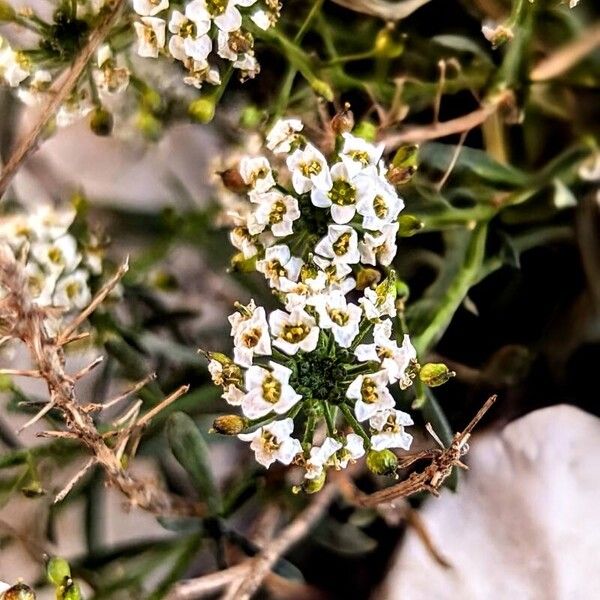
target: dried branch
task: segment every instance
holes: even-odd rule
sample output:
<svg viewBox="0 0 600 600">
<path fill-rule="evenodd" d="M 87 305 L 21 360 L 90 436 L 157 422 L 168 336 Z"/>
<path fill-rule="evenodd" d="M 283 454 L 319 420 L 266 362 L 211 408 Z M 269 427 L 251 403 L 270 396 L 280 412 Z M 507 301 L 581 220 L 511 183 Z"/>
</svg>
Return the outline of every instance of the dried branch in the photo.
<svg viewBox="0 0 600 600">
<path fill-rule="evenodd" d="M 47 125 L 74 88 L 91 58 L 102 43 L 117 19 L 126 0 L 109 0 L 106 5 L 104 14 L 90 34 L 85 45 L 76 57 L 71 67 L 64 75 L 56 81 L 50 91 L 50 98 L 42 109 L 39 117 L 31 129 L 19 144 L 5 166 L 0 175 L 0 200 L 5 193 L 17 172 L 29 155 L 37 149 L 39 139 Z"/>
<path fill-rule="evenodd" d="M 397 484 L 371 494 L 365 494 L 356 488 L 349 478 L 339 477 L 340 488 L 347 500 L 358 506 L 365 507 L 375 507 L 383 503 L 389 503 L 400 498 L 404 498 L 422 491 L 426 491 L 437 496 L 445 481 L 455 467 L 468 469 L 461 460 L 468 450 L 467 443 L 473 429 L 495 402 L 497 397 L 496 395 L 490 397 L 462 432 L 457 433 L 449 447 L 444 450 L 436 450 L 429 464 L 420 471 L 414 472 L 405 480 Z"/>
<path fill-rule="evenodd" d="M 157 514 L 204 515 L 204 505 L 168 493 L 155 485 L 137 478 L 123 468 L 119 455 L 98 431 L 88 410 L 80 404 L 75 391 L 75 379 L 65 372 L 65 358 L 61 340 L 68 338 L 83 321 L 80 314 L 57 341 L 48 333 L 45 323 L 47 311 L 33 302 L 28 292 L 26 275 L 22 264 L 16 259 L 8 246 L 0 244 L 0 285 L 4 291 L 4 296 L 0 302 L 0 318 L 8 327 L 9 334 L 23 341 L 29 350 L 31 359 L 47 385 L 50 397 L 49 401 L 30 423 L 34 422 L 54 407 L 62 414 L 67 428 L 66 434 L 77 438 L 90 452 L 94 460 L 105 472 L 108 484 L 120 489 L 132 505 Z M 118 278 L 113 278 L 92 301 L 90 306 L 96 307 L 118 282 Z M 120 448 L 122 442 L 132 434 L 129 428 L 113 436 L 114 448 Z M 137 426 L 138 432 L 157 412 L 153 409 Z M 181 388 L 162 403 L 170 403 L 182 393 Z M 81 314 L 91 314 L 88 306 Z"/>
</svg>

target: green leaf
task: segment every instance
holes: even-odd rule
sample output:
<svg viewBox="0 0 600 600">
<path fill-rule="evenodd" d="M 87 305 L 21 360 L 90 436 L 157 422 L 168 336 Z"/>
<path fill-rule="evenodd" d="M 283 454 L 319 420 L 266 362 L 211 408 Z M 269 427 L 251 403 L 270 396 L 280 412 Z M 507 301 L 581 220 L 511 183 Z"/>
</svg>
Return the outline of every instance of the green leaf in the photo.
<svg viewBox="0 0 600 600">
<path fill-rule="evenodd" d="M 361 529 L 350 523 L 340 523 L 331 519 L 325 519 L 315 530 L 313 536 L 316 541 L 323 546 L 336 553 L 351 556 L 363 555 L 372 552 L 377 546 L 377 541 L 364 533 Z"/>
<path fill-rule="evenodd" d="M 210 462 L 209 448 L 194 421 L 186 414 L 178 412 L 170 416 L 167 422 L 167 435 L 171 450 L 176 459 L 187 472 L 199 495 L 206 503 L 212 513 L 219 513 L 221 509 L 221 498 L 213 479 Z"/>
</svg>

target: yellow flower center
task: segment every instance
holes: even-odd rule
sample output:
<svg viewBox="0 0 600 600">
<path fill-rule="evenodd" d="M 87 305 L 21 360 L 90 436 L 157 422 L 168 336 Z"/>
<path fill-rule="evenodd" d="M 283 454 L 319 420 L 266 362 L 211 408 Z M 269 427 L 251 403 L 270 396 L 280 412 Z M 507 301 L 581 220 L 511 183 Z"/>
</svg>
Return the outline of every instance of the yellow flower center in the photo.
<svg viewBox="0 0 600 600">
<path fill-rule="evenodd" d="M 60 249 L 56 247 L 51 247 L 48 252 L 48 257 L 51 262 L 57 265 L 64 265 L 64 258 L 62 253 Z"/>
<path fill-rule="evenodd" d="M 282 385 L 271 373 L 264 378 L 262 386 L 262 394 L 264 399 L 269 403 L 274 404 L 278 402 L 281 396 Z"/>
<path fill-rule="evenodd" d="M 366 151 L 352 150 L 348 154 L 352 160 L 359 162 L 365 166 L 369 164 L 370 162 L 368 153 Z"/>
<path fill-rule="evenodd" d="M 272 206 L 269 215 L 269 224 L 273 225 L 282 222 L 285 215 L 287 211 L 285 204 L 283 200 L 277 200 Z"/>
<path fill-rule="evenodd" d="M 338 180 L 333 183 L 332 189 L 328 193 L 328 197 L 333 203 L 341 206 L 345 206 L 354 204 L 356 200 L 356 188 L 346 181 Z"/>
<path fill-rule="evenodd" d="M 213 17 L 218 16 L 224 13 L 227 7 L 228 0 L 206 0 L 206 6 L 208 11 Z"/>
<path fill-rule="evenodd" d="M 366 377 L 363 380 L 361 387 L 361 395 L 364 402 L 369 404 L 377 402 L 378 398 L 378 392 L 376 383 L 370 378 Z"/>
<path fill-rule="evenodd" d="M 242 342 L 247 348 L 251 348 L 255 347 L 258 343 L 260 339 L 262 333 L 259 327 L 256 327 L 249 329 L 243 333 L 242 338 Z"/>
<path fill-rule="evenodd" d="M 299 323 L 295 324 L 284 325 L 281 337 L 286 341 L 290 343 L 297 343 L 303 340 L 309 335 L 310 329 L 305 323 Z"/>
<path fill-rule="evenodd" d="M 317 160 L 313 160 L 308 162 L 302 163 L 300 166 L 300 170 L 302 174 L 306 177 L 310 177 L 312 175 L 317 175 L 322 171 L 322 166 Z"/>
<path fill-rule="evenodd" d="M 334 253 L 338 256 L 343 256 L 348 252 L 350 244 L 351 234 L 350 232 L 346 232 L 341 234 L 338 238 L 332 245 Z"/>
<path fill-rule="evenodd" d="M 388 213 L 388 208 L 387 204 L 384 199 L 384 198 L 378 195 L 374 198 L 373 203 L 373 208 L 375 213 L 378 218 L 382 219 L 386 217 Z"/>
<path fill-rule="evenodd" d="M 330 319 L 335 323 L 340 326 L 345 326 L 349 320 L 349 316 L 347 312 L 342 311 L 338 309 L 332 309 L 328 311 Z"/>
</svg>

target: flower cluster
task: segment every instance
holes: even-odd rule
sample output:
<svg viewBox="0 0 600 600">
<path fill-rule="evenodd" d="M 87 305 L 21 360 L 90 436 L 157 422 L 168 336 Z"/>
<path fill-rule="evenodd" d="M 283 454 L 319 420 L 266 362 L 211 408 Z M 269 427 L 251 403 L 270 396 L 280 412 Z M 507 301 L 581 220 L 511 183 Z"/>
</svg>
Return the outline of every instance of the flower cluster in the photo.
<svg viewBox="0 0 600 600">
<path fill-rule="evenodd" d="M 318 295 L 327 290 L 347 293 L 357 285 L 353 274 L 361 265 L 388 267 L 397 252 L 398 216 L 405 205 L 388 179 L 388 168 L 382 160 L 383 145 L 370 143 L 347 132 L 342 134 L 338 151 L 330 161 L 302 135 L 303 125 L 298 119 L 278 121 L 267 136 L 267 147 L 273 154 L 272 162 L 265 156 L 243 157 L 232 178 L 238 179 L 237 189 L 245 194 L 249 202 L 235 214 L 236 224 L 230 235 L 232 243 L 241 253 L 241 259 L 256 259 L 256 268 L 266 276 L 271 287 L 283 293 L 293 303 L 298 295 Z"/>
<path fill-rule="evenodd" d="M 183 82 L 200 89 L 204 83 L 215 85 L 221 84 L 221 75 L 216 60 L 225 61 L 234 69 L 240 71 L 242 79 L 252 78 L 258 73 L 260 68 L 254 54 L 254 38 L 246 26 L 249 21 L 262 30 L 270 28 L 278 20 L 280 7 L 278 0 L 193 0 L 182 5 L 174 5 L 167 0 L 133 0 L 134 9 L 140 18 L 134 24 L 138 40 L 137 52 L 141 57 L 156 58 L 161 54 L 165 54 L 182 63 L 187 72 Z"/>
<path fill-rule="evenodd" d="M 24 260 L 31 296 L 38 305 L 45 308 L 54 308 L 63 313 L 83 308 L 92 300 L 89 283 L 90 276 L 100 274 L 102 267 L 101 249 L 97 248 L 81 248 L 74 236 L 68 232 L 74 220 L 75 212 L 70 210 L 60 211 L 44 206 L 30 214 L 22 213 L 3 215 L 0 224 L 0 243 L 9 246 L 14 254 Z"/>
</svg>

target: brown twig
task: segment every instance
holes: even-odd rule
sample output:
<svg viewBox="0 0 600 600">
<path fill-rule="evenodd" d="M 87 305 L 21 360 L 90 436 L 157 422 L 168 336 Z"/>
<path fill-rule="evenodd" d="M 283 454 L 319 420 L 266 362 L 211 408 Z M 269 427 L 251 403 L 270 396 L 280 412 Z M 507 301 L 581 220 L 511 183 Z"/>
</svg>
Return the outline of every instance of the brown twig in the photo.
<svg viewBox="0 0 600 600">
<path fill-rule="evenodd" d="M 8 328 L 8 332 L 12 337 L 21 339 L 28 348 L 32 361 L 46 382 L 50 397 L 48 402 L 32 421 L 38 419 L 53 407 L 62 414 L 67 430 L 66 434 L 77 438 L 90 452 L 94 460 L 105 472 L 108 484 L 120 489 L 132 505 L 157 514 L 171 514 L 201 516 L 204 512 L 204 505 L 171 494 L 153 484 L 138 479 L 123 467 L 119 455 L 113 448 L 119 448 L 122 441 L 132 435 L 129 428 L 116 436 L 114 447 L 107 444 L 103 436 L 98 431 L 90 414 L 80 403 L 76 395 L 74 378 L 65 372 L 65 356 L 60 340 L 68 338 L 75 330 L 74 325 L 83 323 L 79 316 L 67 329 L 68 335 L 59 336 L 59 342 L 48 333 L 45 322 L 47 315 L 45 309 L 36 305 L 30 297 L 27 286 L 27 278 L 22 263 L 17 260 L 8 246 L 0 244 L 0 285 L 5 293 L 0 303 L 0 319 Z M 105 298 L 119 281 L 114 277 L 92 301 L 91 306 L 97 307 L 100 298 Z M 165 401 L 170 401 L 182 393 L 181 388 Z M 139 431 L 151 417 L 146 416 L 145 421 L 138 427 Z M 91 314 L 88 307 L 82 314 Z M 157 411 L 150 411 L 149 415 L 155 415 Z"/>
<path fill-rule="evenodd" d="M 41 114 L 33 126 L 16 148 L 2 171 L 0 175 L 0 200 L 5 193 L 17 172 L 24 162 L 37 147 L 39 139 L 47 125 L 74 88 L 91 58 L 103 41 L 118 17 L 125 0 L 109 0 L 106 5 L 104 14 L 90 34 L 85 45 L 75 58 L 71 67 L 52 87 L 49 99 L 42 109 Z"/>
</svg>

